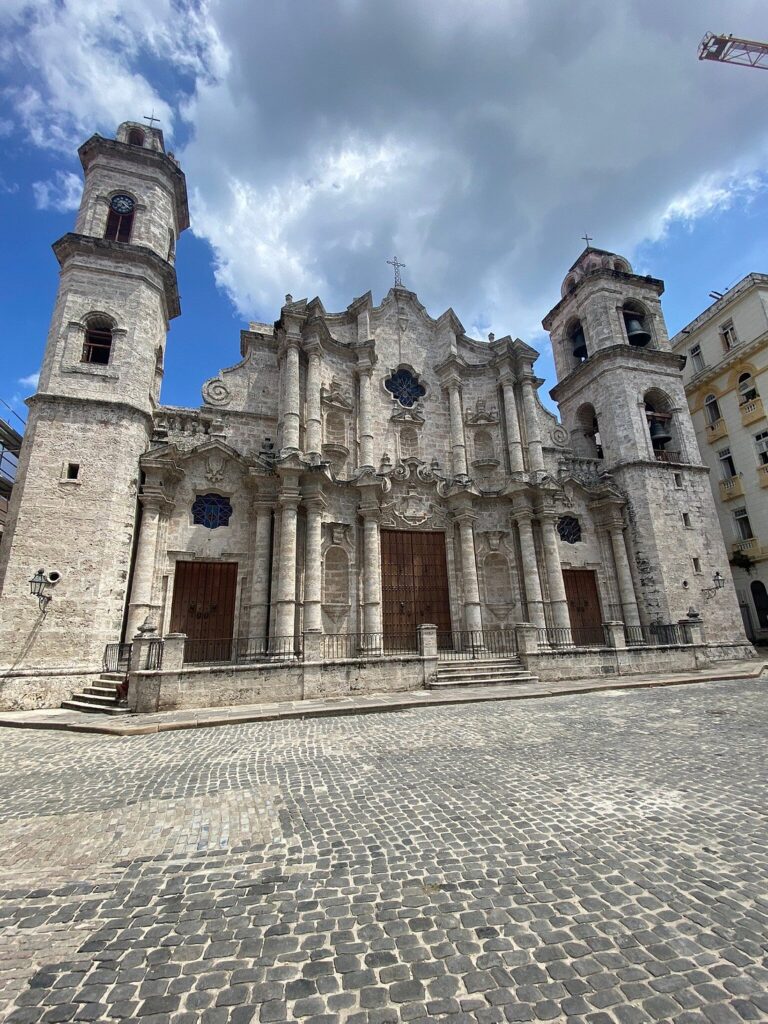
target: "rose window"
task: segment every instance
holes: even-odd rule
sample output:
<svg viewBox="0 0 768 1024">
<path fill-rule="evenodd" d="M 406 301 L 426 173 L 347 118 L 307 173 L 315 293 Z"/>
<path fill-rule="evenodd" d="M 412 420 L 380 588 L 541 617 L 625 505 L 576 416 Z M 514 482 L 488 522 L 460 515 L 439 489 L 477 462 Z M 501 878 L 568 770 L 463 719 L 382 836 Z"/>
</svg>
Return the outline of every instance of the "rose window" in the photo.
<svg viewBox="0 0 768 1024">
<path fill-rule="evenodd" d="M 229 499 L 221 495 L 213 493 L 202 495 L 197 495 L 192 506 L 193 525 L 201 525 L 210 530 L 223 526 L 228 526 L 233 510 Z"/>
<path fill-rule="evenodd" d="M 384 380 L 384 386 L 403 407 L 410 408 L 419 401 L 426 393 L 426 389 L 419 382 L 417 378 L 410 370 L 401 367 Z"/>
</svg>

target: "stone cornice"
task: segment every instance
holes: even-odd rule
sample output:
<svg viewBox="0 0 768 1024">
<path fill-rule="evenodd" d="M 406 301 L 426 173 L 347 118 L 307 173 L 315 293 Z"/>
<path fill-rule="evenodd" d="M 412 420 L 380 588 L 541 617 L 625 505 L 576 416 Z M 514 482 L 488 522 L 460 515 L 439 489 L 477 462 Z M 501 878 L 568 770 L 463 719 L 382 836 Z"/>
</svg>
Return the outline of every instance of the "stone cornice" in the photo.
<svg viewBox="0 0 768 1024">
<path fill-rule="evenodd" d="M 647 364 L 651 366 L 663 366 L 671 370 L 681 370 L 685 363 L 685 358 L 676 353 L 658 349 L 637 348 L 626 344 L 617 344 L 604 349 L 600 349 L 577 367 L 550 390 L 551 397 L 559 404 L 565 397 L 565 392 L 576 386 L 586 383 L 590 377 L 608 369 L 615 369 L 616 357 L 627 366 Z"/>
<path fill-rule="evenodd" d="M 706 367 L 694 375 L 684 386 L 686 395 L 695 393 L 706 386 L 712 384 L 722 373 L 726 373 L 747 357 L 759 352 L 768 342 L 768 331 L 764 331 L 750 342 L 738 344 L 724 354 L 722 359 L 710 367 Z"/>
<path fill-rule="evenodd" d="M 164 291 L 168 318 L 173 319 L 180 315 L 181 310 L 176 273 L 173 265 L 169 263 L 148 247 L 139 245 L 72 233 L 67 233 L 55 242 L 52 248 L 61 267 L 75 255 L 82 254 L 87 256 L 108 257 L 119 263 L 129 263 L 134 265 L 139 261 L 156 273 L 160 280 Z"/>
<path fill-rule="evenodd" d="M 79 405 L 85 408 L 101 407 L 112 410 L 118 409 L 145 420 L 153 426 L 153 413 L 149 408 L 143 409 L 124 401 L 48 392 L 37 392 L 24 401 L 31 410 L 37 405 L 46 405 L 60 403 Z"/>
<path fill-rule="evenodd" d="M 599 267 L 588 271 L 579 281 L 573 290 L 561 298 L 558 302 L 546 315 L 542 321 L 543 328 L 548 331 L 565 307 L 574 301 L 575 297 L 586 285 L 591 284 L 602 278 L 604 284 L 612 280 L 628 283 L 654 291 L 659 297 L 664 291 L 664 282 L 649 275 L 643 276 L 607 268 Z M 575 269 L 579 260 L 569 269 L 569 274 Z"/>
</svg>

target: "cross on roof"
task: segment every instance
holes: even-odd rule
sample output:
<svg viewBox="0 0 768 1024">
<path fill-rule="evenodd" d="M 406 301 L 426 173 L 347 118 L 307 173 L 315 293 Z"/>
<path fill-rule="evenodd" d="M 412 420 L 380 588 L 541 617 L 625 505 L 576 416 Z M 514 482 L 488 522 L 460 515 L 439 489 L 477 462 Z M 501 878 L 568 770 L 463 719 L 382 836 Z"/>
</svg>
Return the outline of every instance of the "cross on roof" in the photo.
<svg viewBox="0 0 768 1024">
<path fill-rule="evenodd" d="M 151 130 L 153 127 L 153 123 L 156 121 L 159 125 L 159 119 L 154 114 L 154 109 L 153 107 L 151 115 L 144 115 L 143 118 L 148 124 L 148 126 Z"/>
<path fill-rule="evenodd" d="M 585 232 L 585 236 L 581 236 L 585 241 L 588 247 L 593 238 L 586 233 Z"/>
<path fill-rule="evenodd" d="M 392 260 L 385 261 L 394 268 L 394 287 L 401 287 L 402 283 L 400 269 L 406 267 L 405 263 L 400 263 L 396 255 Z"/>
</svg>

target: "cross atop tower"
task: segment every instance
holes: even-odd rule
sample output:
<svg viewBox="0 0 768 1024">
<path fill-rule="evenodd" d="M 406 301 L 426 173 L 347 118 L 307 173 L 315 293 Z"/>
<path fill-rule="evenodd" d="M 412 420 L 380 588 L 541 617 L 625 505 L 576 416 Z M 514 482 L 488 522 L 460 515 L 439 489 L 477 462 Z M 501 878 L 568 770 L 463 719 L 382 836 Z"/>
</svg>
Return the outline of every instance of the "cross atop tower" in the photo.
<svg viewBox="0 0 768 1024">
<path fill-rule="evenodd" d="M 392 260 L 385 261 L 394 268 L 394 287 L 402 287 L 402 283 L 400 271 L 401 269 L 406 267 L 405 263 L 400 263 L 396 255 Z"/>
<path fill-rule="evenodd" d="M 585 232 L 585 236 L 581 236 L 585 241 L 587 245 L 588 248 L 590 244 L 590 242 L 594 239 L 586 233 Z"/>
<path fill-rule="evenodd" d="M 151 115 L 144 115 L 143 119 L 147 122 L 149 128 L 152 129 L 153 127 L 153 123 L 156 122 L 159 124 L 159 119 L 154 114 L 154 109 L 152 109 Z"/>
</svg>

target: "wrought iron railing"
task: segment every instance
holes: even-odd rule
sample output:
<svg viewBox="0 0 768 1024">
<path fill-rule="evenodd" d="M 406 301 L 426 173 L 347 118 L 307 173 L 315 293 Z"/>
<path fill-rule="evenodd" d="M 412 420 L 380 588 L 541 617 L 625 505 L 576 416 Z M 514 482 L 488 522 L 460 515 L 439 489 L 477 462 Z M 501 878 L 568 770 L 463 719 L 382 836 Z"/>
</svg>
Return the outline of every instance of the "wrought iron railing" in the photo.
<svg viewBox="0 0 768 1024">
<path fill-rule="evenodd" d="M 517 656 L 517 642 L 514 628 L 501 628 L 497 629 L 438 631 L 437 636 L 438 657 L 442 660 L 474 660 L 504 658 L 511 658 Z"/>
<path fill-rule="evenodd" d="M 292 636 L 248 637 L 213 639 L 202 639 L 186 638 L 184 645 L 183 664 L 215 664 L 219 663 L 244 664 L 279 660 L 288 661 L 295 660 L 302 655 L 302 635 Z"/>
<path fill-rule="evenodd" d="M 654 449 L 655 457 L 657 461 L 669 463 L 680 463 L 681 452 L 672 450 L 662 449 Z"/>
<path fill-rule="evenodd" d="M 625 640 L 628 646 L 684 646 L 690 643 L 685 628 L 677 624 L 652 623 L 648 625 L 624 625 Z"/>
<path fill-rule="evenodd" d="M 608 647 L 606 629 L 602 625 L 590 627 L 552 627 L 538 628 L 538 645 L 540 650 L 553 648 L 562 649 L 582 647 Z"/>
<path fill-rule="evenodd" d="M 132 647 L 132 643 L 110 643 L 105 646 L 103 658 L 103 671 L 106 673 L 119 673 L 124 674 L 128 672 L 130 656 Z"/>
<path fill-rule="evenodd" d="M 163 655 L 164 641 L 160 638 L 156 638 L 151 640 L 148 646 L 146 664 L 146 670 L 157 670 L 161 668 Z"/>
<path fill-rule="evenodd" d="M 363 633 L 325 634 L 322 638 L 322 654 L 324 660 L 329 661 L 414 654 L 418 653 L 418 637 L 416 629 L 394 633 Z"/>
</svg>

